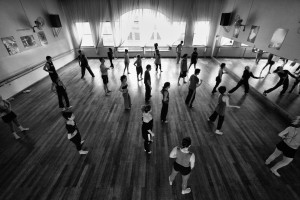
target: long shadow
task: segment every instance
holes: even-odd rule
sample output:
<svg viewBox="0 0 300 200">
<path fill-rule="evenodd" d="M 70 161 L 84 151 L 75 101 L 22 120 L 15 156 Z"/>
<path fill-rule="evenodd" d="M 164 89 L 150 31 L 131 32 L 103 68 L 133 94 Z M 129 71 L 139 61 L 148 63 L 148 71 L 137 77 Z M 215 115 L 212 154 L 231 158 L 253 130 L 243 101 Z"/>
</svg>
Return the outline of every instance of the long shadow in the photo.
<svg viewBox="0 0 300 200">
<path fill-rule="evenodd" d="M 247 96 L 247 94 L 244 94 L 237 103 L 238 106 L 244 105 L 243 104 Z"/>
</svg>

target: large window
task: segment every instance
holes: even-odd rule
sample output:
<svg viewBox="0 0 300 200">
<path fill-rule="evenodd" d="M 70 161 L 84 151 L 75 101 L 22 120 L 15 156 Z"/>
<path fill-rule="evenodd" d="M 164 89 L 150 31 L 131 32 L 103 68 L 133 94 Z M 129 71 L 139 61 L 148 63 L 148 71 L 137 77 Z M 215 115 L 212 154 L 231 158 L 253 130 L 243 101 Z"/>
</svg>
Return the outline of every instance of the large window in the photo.
<svg viewBox="0 0 300 200">
<path fill-rule="evenodd" d="M 114 39 L 113 37 L 111 23 L 109 22 L 104 22 L 103 25 L 101 37 L 103 41 L 103 45 L 106 46 L 114 46 Z"/>
<path fill-rule="evenodd" d="M 209 31 L 210 27 L 209 25 L 209 21 L 199 21 L 195 22 L 194 34 L 193 43 L 194 46 L 206 46 L 208 41 L 209 35 Z"/>
<path fill-rule="evenodd" d="M 91 31 L 89 22 L 85 22 L 81 23 L 76 23 L 77 30 L 79 35 L 82 39 L 81 46 L 85 47 L 90 46 L 94 46 L 93 39 Z"/>
<path fill-rule="evenodd" d="M 143 46 L 152 47 L 154 43 L 158 43 L 161 47 L 165 46 L 169 46 L 176 45 L 182 40 L 184 40 L 185 34 L 185 22 L 172 22 L 164 15 L 158 12 L 153 11 L 148 9 L 142 9 L 140 10 L 136 10 L 126 13 L 121 16 L 119 24 L 119 29 L 115 31 L 119 32 L 119 36 L 115 36 L 117 39 L 119 42 L 118 46 L 138 46 L 145 47 Z"/>
<path fill-rule="evenodd" d="M 224 37 L 221 37 L 220 44 L 220 46 L 232 46 L 233 44 L 233 42 L 234 40 Z"/>
</svg>

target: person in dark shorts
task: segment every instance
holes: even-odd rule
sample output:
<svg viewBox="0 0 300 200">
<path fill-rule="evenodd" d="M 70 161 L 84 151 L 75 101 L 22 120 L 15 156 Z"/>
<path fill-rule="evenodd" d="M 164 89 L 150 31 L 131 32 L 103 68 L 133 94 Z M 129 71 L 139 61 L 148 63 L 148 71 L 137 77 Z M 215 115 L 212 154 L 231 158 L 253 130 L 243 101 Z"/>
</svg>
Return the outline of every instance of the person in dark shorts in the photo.
<svg viewBox="0 0 300 200">
<path fill-rule="evenodd" d="M 139 81 L 143 80 L 142 76 L 143 74 L 142 61 L 140 55 L 137 55 L 137 59 L 134 63 L 134 64 L 136 67 L 137 76 L 137 80 Z M 139 80 L 139 76 L 140 74 L 140 78 Z"/>
<path fill-rule="evenodd" d="M 113 70 L 114 66 L 112 61 L 113 59 L 113 53 L 112 48 L 109 48 L 109 51 L 107 53 L 108 58 L 110 62 L 110 66 Z"/>
<path fill-rule="evenodd" d="M 82 74 L 81 79 L 83 79 L 84 78 L 86 69 L 87 69 L 91 76 L 94 77 L 95 77 L 88 63 L 88 60 L 84 53 L 80 50 L 78 50 L 79 55 L 78 57 L 78 61 L 81 68 L 81 72 Z"/>
<path fill-rule="evenodd" d="M 279 137 L 281 137 L 282 141 L 277 144 L 276 147 L 275 151 L 266 159 L 265 164 L 268 165 L 274 160 L 282 154 L 283 154 L 283 159 L 277 163 L 271 168 L 270 169 L 272 173 L 278 177 L 282 176 L 276 171 L 279 169 L 287 165 L 292 162 L 298 149 L 300 145 L 300 116 L 298 116 L 294 122 L 288 127 L 286 129 L 279 133 Z"/>
<path fill-rule="evenodd" d="M 53 83 L 54 82 L 57 80 L 58 76 L 58 75 L 54 66 L 52 60 L 51 56 L 46 56 L 46 63 L 43 69 L 44 71 L 48 72 L 50 77 Z"/>
<path fill-rule="evenodd" d="M 213 89 L 212 92 L 213 95 L 217 90 L 216 90 L 220 83 L 221 83 L 223 74 L 227 73 L 223 71 L 225 70 L 224 69 L 226 65 L 225 63 L 222 63 L 220 66 L 218 73 L 218 76 L 216 78 L 216 84 Z"/>
<path fill-rule="evenodd" d="M 18 136 L 14 128 L 14 124 L 13 126 L 14 123 L 20 130 L 22 132 L 29 130 L 29 128 L 24 128 L 19 122 L 17 118 L 17 115 L 12 111 L 10 102 L 6 100 L 3 99 L 1 95 L 0 96 L 0 116 L 2 119 L 4 123 L 8 124 L 12 133 L 15 138 L 16 139 L 20 139 L 20 138 L 19 134 Z"/>
<path fill-rule="evenodd" d="M 237 108 L 241 108 L 238 106 L 234 106 L 229 104 L 229 99 L 228 95 L 225 94 L 226 90 L 226 87 L 224 86 L 220 86 L 218 89 L 218 90 L 220 94 L 218 98 L 218 103 L 215 109 L 215 110 L 212 114 L 208 119 L 209 122 L 214 122 L 219 115 L 219 117 L 217 127 L 215 133 L 219 135 L 223 135 L 223 132 L 221 132 L 222 125 L 224 120 L 225 116 L 226 107 Z"/>
<path fill-rule="evenodd" d="M 111 91 L 109 90 L 107 85 L 109 81 L 108 80 L 108 73 L 107 71 L 111 68 L 107 68 L 104 63 L 105 63 L 105 59 L 103 58 L 101 58 L 99 59 L 101 63 L 100 67 L 101 75 L 103 82 L 104 86 L 104 90 L 107 97 L 109 95 Z"/>
<path fill-rule="evenodd" d="M 52 84 L 51 91 L 52 91 L 57 94 L 59 102 L 59 108 L 63 109 L 61 110 L 64 111 L 67 109 L 69 109 L 73 106 L 70 106 L 69 100 L 66 90 L 66 88 L 63 83 L 58 77 L 55 83 L 54 81 Z M 63 97 L 65 99 L 66 105 L 66 109 L 63 102 Z"/>
<path fill-rule="evenodd" d="M 177 147 L 174 147 L 169 156 L 170 158 L 174 158 L 176 159 L 173 165 L 172 173 L 169 177 L 169 184 L 172 185 L 178 172 L 182 175 L 182 194 L 187 194 L 191 192 L 191 188 L 187 186 L 187 182 L 190 176 L 191 171 L 194 167 L 195 163 L 195 157 L 194 153 L 190 152 L 189 149 L 191 145 L 191 139 L 190 137 L 186 137 L 182 139 L 181 147 L 175 146 Z"/>
<path fill-rule="evenodd" d="M 168 91 L 170 87 L 170 82 L 165 82 L 163 87 L 161 91 L 161 92 L 163 96 L 162 102 L 161 117 L 161 121 L 165 123 L 168 123 L 168 120 L 167 122 L 166 117 L 168 112 L 169 102 L 169 91 Z"/>
<path fill-rule="evenodd" d="M 185 101 L 186 105 L 188 105 L 190 108 L 194 107 L 192 105 L 195 98 L 196 92 L 196 88 L 200 86 L 202 83 L 202 79 L 200 83 L 199 82 L 199 78 L 197 77 L 200 73 L 201 70 L 199 69 L 195 69 L 195 73 L 194 74 L 190 76 L 189 83 L 190 81 L 189 87 L 189 91 Z"/>
<path fill-rule="evenodd" d="M 145 92 L 145 102 L 149 102 L 149 101 L 151 97 L 151 88 L 152 90 L 151 83 L 151 78 L 150 73 L 151 69 L 151 65 L 148 64 L 146 67 L 146 72 L 145 70 L 144 76 Z"/>
<path fill-rule="evenodd" d="M 81 136 L 79 130 L 75 121 L 74 122 L 75 116 L 70 110 L 68 111 L 64 111 L 62 112 L 62 116 L 65 118 L 66 122 L 66 128 L 68 132 L 68 139 L 75 144 L 77 150 L 79 154 L 86 154 L 89 152 L 82 149 L 82 146 L 84 142 L 84 140 L 81 140 Z"/>
<path fill-rule="evenodd" d="M 270 72 L 272 67 L 275 63 L 276 62 L 272 60 L 274 55 L 270 53 L 268 57 L 267 63 L 266 64 L 262 69 L 260 73 L 261 75 L 263 71 L 268 65 L 270 65 L 269 68 L 268 74 L 271 74 L 271 72 Z"/>
<path fill-rule="evenodd" d="M 194 50 L 192 54 L 191 55 L 191 60 L 190 65 L 188 69 L 189 70 L 193 63 L 194 65 L 194 69 L 196 69 L 196 66 L 198 58 L 197 48 L 194 48 Z"/>
<path fill-rule="evenodd" d="M 186 78 L 188 69 L 187 67 L 187 54 L 184 54 L 181 61 L 181 69 L 180 74 L 178 80 L 178 86 L 180 86 L 180 83 L 179 82 L 182 77 L 183 79 L 183 84 L 187 83 L 185 80 L 185 76 Z"/>
<path fill-rule="evenodd" d="M 153 142 L 152 138 L 156 135 L 152 132 L 153 126 L 153 119 L 152 114 L 151 105 L 145 105 L 141 107 L 142 113 L 142 136 L 144 140 L 144 151 L 150 154 L 152 153 L 151 148 L 151 143 Z"/>
</svg>

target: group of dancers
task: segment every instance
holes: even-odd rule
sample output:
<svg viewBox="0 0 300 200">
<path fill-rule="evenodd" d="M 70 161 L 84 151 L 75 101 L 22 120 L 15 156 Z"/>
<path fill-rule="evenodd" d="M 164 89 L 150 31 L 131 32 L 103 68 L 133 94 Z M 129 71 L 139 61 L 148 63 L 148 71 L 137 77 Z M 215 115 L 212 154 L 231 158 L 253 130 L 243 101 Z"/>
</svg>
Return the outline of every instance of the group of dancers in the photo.
<svg viewBox="0 0 300 200">
<path fill-rule="evenodd" d="M 75 121 L 75 116 L 72 111 L 66 89 L 59 77 L 52 62 L 52 58 L 47 55 L 44 70 L 48 72 L 52 82 L 52 91 L 56 92 L 58 97 L 59 106 L 62 110 L 62 115 L 66 122 L 67 136 L 70 141 L 74 143 L 79 154 L 85 154 L 89 153 L 82 148 L 84 141 L 81 137 L 80 132 Z M 250 77 L 260 79 L 265 77 L 255 77 L 247 65 L 240 80 L 235 87 L 226 92 L 227 88 L 220 85 L 226 64 L 221 63 L 216 80 L 216 84 L 212 91 L 213 94 L 219 92 L 217 104 L 213 112 L 208 118 L 208 122 L 214 122 L 219 116 L 217 127 L 215 134 L 220 135 L 224 134 L 221 130 L 224 120 L 227 107 L 232 108 L 241 108 L 238 106 L 230 105 L 229 100 L 232 93 L 237 90 L 240 86 L 244 85 L 245 93 L 249 93 L 249 85 L 248 81 Z M 141 106 L 142 116 L 142 136 L 144 140 L 144 151 L 148 154 L 152 154 L 151 145 L 155 135 L 153 132 L 153 118 L 150 100 L 152 96 L 151 93 L 151 65 L 146 65 L 146 70 L 143 77 L 143 70 L 141 56 L 138 54 L 134 65 L 136 66 L 137 78 L 138 81 L 144 80 L 145 90 L 145 105 Z M 274 165 L 271 170 L 276 176 L 280 176 L 277 170 L 282 167 L 287 165 L 293 160 L 296 151 L 300 145 L 300 116 L 286 129 L 279 134 L 280 137 L 284 138 L 281 143 L 276 146 L 276 151 L 264 162 L 268 165 L 277 157 L 283 153 L 283 160 Z M 189 151 L 192 142 L 190 137 L 184 137 L 182 141 L 181 145 L 174 147 L 169 157 L 175 159 L 171 175 L 169 177 L 169 182 L 171 186 L 178 172 L 182 175 L 182 194 L 186 194 L 191 192 L 191 188 L 186 186 L 191 172 L 195 164 L 195 154 Z M 178 86 L 181 78 L 183 78 L 183 83 L 187 83 L 185 79 L 188 71 L 193 64 L 194 66 L 194 73 L 189 78 L 188 94 L 184 101 L 189 108 L 193 108 L 193 102 L 195 98 L 197 88 L 204 82 L 197 77 L 202 70 L 196 67 L 198 56 L 197 49 L 192 53 L 189 68 L 187 66 L 187 53 L 181 57 L 180 70 L 180 74 L 178 80 Z M 18 121 L 16 115 L 11 109 L 10 103 L 0 97 L 0 110 L 3 121 L 9 125 L 13 134 L 16 139 L 20 138 L 16 133 L 13 127 L 13 123 L 17 125 L 22 132 L 30 129 L 23 128 Z M 120 78 L 121 83 L 119 90 L 122 94 L 124 101 L 124 106 L 126 110 L 130 110 L 132 105 L 128 87 L 127 78 L 125 71 L 129 74 L 129 65 L 130 61 L 127 49 L 125 50 L 124 63 L 125 67 L 122 75 Z M 165 82 L 161 90 L 162 98 L 162 103 L 160 119 L 164 123 L 168 123 L 167 117 L 169 104 L 169 90 L 171 86 L 170 82 Z M 108 58 L 110 61 L 110 67 L 105 67 L 105 58 L 100 58 L 100 66 L 101 76 L 103 81 L 105 94 L 108 95 L 112 92 L 108 88 L 108 76 L 107 71 L 114 66 L 112 61 L 113 57 L 112 49 L 110 48 L 108 54 Z M 291 76 L 295 78 L 291 73 L 279 67 L 274 72 L 282 77 L 276 86 L 264 92 L 265 94 L 284 84 L 283 94 L 288 83 L 287 77 Z M 81 78 L 84 78 L 86 68 L 93 78 L 95 77 L 83 52 L 80 49 L 78 59 L 82 74 Z M 159 68 L 162 73 L 160 55 L 157 43 L 155 45 L 155 58 L 156 72 Z M 182 41 L 177 47 L 177 63 L 179 63 L 182 49 Z M 64 104 L 63 99 L 65 100 L 66 106 Z"/>
</svg>

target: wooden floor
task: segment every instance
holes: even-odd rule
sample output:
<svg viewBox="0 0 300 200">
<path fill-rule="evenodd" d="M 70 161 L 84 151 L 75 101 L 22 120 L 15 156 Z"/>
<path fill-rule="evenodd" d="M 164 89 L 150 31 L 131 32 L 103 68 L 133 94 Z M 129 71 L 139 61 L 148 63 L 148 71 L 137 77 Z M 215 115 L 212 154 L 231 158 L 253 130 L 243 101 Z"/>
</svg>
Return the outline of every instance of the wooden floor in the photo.
<svg viewBox="0 0 300 200">
<path fill-rule="evenodd" d="M 288 93 L 295 81 L 295 79 L 289 76 L 289 87 L 284 96 L 280 96 L 280 91 L 282 90 L 282 86 L 267 95 L 266 99 L 267 99 L 288 113 L 288 115 L 295 117 L 300 115 L 300 96 L 298 95 L 299 89 L 297 86 L 292 93 Z M 227 68 L 240 77 L 242 76 L 244 70 L 244 66 L 250 66 L 251 70 L 255 76 L 259 76 L 262 69 L 265 65 L 268 59 L 262 59 L 257 66 L 254 59 L 217 59 L 221 62 L 225 62 Z M 268 75 L 268 73 L 269 66 L 267 66 L 262 73 L 262 76 L 266 78 L 259 80 L 250 78 L 249 83 L 253 87 L 262 94 L 264 90 L 271 88 L 276 85 L 279 80 L 279 76 L 273 73 Z M 297 63 L 294 67 L 289 65 L 293 62 L 289 61 L 284 67 L 284 69 L 289 70 L 292 74 L 298 66 Z M 283 64 L 282 60 L 280 60 L 274 64 L 271 70 L 272 73 L 278 66 L 282 66 Z M 240 92 L 243 93 L 242 88 Z"/>
<path fill-rule="evenodd" d="M 131 73 L 128 78 L 130 94 L 132 98 L 133 108 L 130 112 L 124 110 L 122 95 L 118 90 L 123 69 L 123 60 L 114 60 L 116 68 L 109 72 L 109 88 L 113 91 L 111 96 L 104 96 L 103 84 L 99 74 L 99 60 L 93 60 L 89 62 L 96 76 L 93 80 L 88 73 L 84 81 L 80 79 L 80 69 L 76 61 L 59 70 L 59 74 L 66 86 L 81 134 L 86 139 L 85 147 L 90 153 L 85 156 L 79 156 L 72 142 L 68 141 L 63 119 L 60 112 L 56 95 L 50 92 L 50 78 L 48 77 L 30 88 L 30 93 L 17 95 L 12 103 L 13 110 L 17 113 L 22 124 L 31 128 L 26 134 L 18 133 L 22 138 L 17 141 L 13 139 L 6 124 L 0 122 L 0 199 L 4 200 L 85 199 L 112 200 L 192 200 L 277 200 L 300 200 L 300 164 L 299 153 L 290 165 L 280 170 L 281 178 L 276 178 L 264 164 L 264 160 L 273 152 L 276 143 L 280 141 L 277 135 L 288 123 L 250 95 L 244 97 L 238 93 L 231 96 L 231 103 L 240 105 L 241 109 L 228 109 L 223 127 L 224 135 L 219 137 L 213 133 L 217 125 L 207 123 L 206 119 L 213 112 L 218 96 L 210 94 L 214 84 L 218 66 L 209 59 L 200 59 L 197 65 L 202 69 L 200 76 L 205 82 L 198 90 L 193 110 L 188 108 L 183 104 L 188 91 L 187 84 L 177 87 L 177 79 L 180 66 L 175 64 L 175 59 L 162 59 L 163 72 L 157 74 L 153 68 L 151 74 L 153 86 L 152 99 L 155 137 L 153 147 L 153 154 L 148 156 L 144 153 L 141 131 L 141 113 L 140 108 L 144 101 L 144 84 L 136 82 L 136 73 L 134 67 L 130 65 Z M 176 180 L 172 187 L 167 183 L 173 161 L 168 158 L 169 153 L 174 146 L 179 144 L 184 136 L 190 136 L 192 140 L 191 150 L 196 154 L 196 163 L 188 183 L 193 193 L 181 196 L 181 177 L 177 176 Z M 169 124 L 161 124 L 159 117 L 161 106 L 161 95 L 159 91 L 165 81 L 171 81 L 169 112 L 168 116 Z M 228 78 L 223 83 L 232 88 L 236 83 Z M 142 65 L 153 64 L 154 59 L 145 59 Z"/>
</svg>

